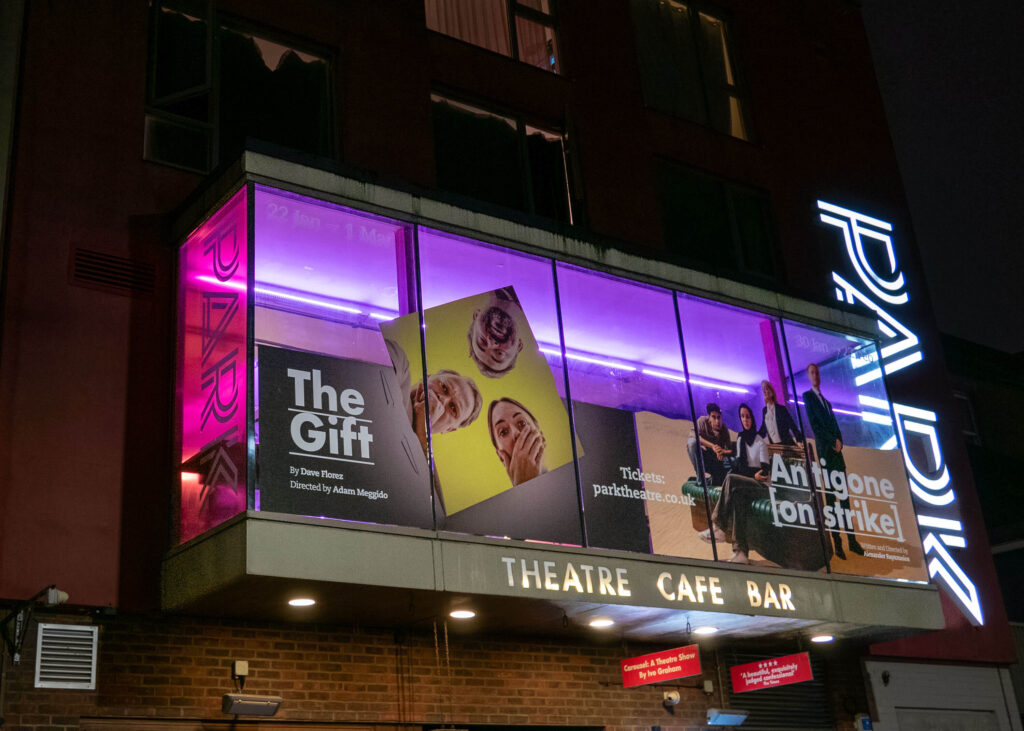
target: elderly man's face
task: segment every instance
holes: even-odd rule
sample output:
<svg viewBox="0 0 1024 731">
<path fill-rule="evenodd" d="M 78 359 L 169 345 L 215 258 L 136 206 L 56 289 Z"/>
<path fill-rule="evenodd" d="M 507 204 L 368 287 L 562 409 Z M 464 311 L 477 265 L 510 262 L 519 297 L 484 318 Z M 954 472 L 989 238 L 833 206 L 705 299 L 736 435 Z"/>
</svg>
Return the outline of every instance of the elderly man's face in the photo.
<svg viewBox="0 0 1024 731">
<path fill-rule="evenodd" d="M 429 376 L 427 392 L 430 428 L 433 433 L 445 433 L 457 430 L 472 412 L 473 404 L 473 394 L 466 377 L 450 374 L 442 373 Z"/>
<path fill-rule="evenodd" d="M 766 405 L 772 405 L 776 403 L 776 395 L 773 386 L 768 382 L 764 382 L 762 385 L 762 391 L 764 400 Z"/>
<path fill-rule="evenodd" d="M 470 343 L 472 354 L 476 360 L 494 371 L 503 372 L 511 366 L 524 344 L 518 334 L 518 327 L 515 319 L 504 307 L 492 306 L 486 310 L 474 312 L 474 320 L 471 328 Z"/>
</svg>

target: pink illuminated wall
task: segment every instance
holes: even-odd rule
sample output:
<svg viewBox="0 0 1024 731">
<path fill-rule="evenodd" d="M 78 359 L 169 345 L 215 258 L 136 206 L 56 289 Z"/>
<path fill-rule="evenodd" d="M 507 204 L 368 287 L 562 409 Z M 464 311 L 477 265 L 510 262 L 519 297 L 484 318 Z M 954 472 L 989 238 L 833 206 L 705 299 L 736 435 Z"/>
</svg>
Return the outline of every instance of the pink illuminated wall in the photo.
<svg viewBox="0 0 1024 731">
<path fill-rule="evenodd" d="M 246 412 L 247 228 L 246 192 L 244 188 L 189 237 L 180 252 L 179 291 L 178 394 L 177 409 L 180 443 L 179 541 L 184 543 L 247 508 L 246 459 Z"/>
</svg>

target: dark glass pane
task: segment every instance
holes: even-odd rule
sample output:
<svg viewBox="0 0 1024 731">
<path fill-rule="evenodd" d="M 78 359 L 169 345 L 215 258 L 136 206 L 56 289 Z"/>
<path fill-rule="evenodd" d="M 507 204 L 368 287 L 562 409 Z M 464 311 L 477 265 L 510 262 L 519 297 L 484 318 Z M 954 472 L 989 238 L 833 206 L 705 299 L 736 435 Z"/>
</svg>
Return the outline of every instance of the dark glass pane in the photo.
<svg viewBox="0 0 1024 731">
<path fill-rule="evenodd" d="M 523 174 L 519 152 L 517 130 L 510 120 L 436 97 L 432 103 L 437 183 L 440 188 L 489 202 L 521 210 L 526 207 L 523 190 Z"/>
<path fill-rule="evenodd" d="M 678 296 L 691 392 L 698 418 L 688 453 L 698 475 L 703 468 L 710 487 L 713 526 L 710 530 L 718 542 L 718 559 L 797 570 L 819 571 L 826 565 L 810 489 L 778 480 L 781 467 L 806 469 L 805 439 L 788 370 L 779 320 L 770 316 L 685 295 Z M 800 518 L 782 526 L 777 517 L 780 508 L 798 514 Z"/>
<path fill-rule="evenodd" d="M 666 164 L 661 171 L 661 200 L 666 242 L 671 255 L 683 263 L 709 268 L 716 271 L 722 268 L 735 268 L 730 221 L 723 184 L 710 178 Z"/>
<path fill-rule="evenodd" d="M 706 122 L 706 112 L 698 67 L 697 52 L 691 27 L 691 12 L 685 5 L 669 0 L 632 0 L 632 11 L 636 46 L 645 103 L 650 107 L 702 123 Z"/>
<path fill-rule="evenodd" d="M 157 12 L 155 34 L 154 80 L 153 97 L 157 99 L 205 86 L 207 82 L 207 39 L 208 27 L 201 8 L 195 14 L 162 6 Z M 182 110 L 175 110 L 178 114 L 185 113 L 195 119 L 206 120 L 206 107 L 204 103 L 198 108 L 191 108 L 189 113 Z"/>
<path fill-rule="evenodd" d="M 738 236 L 745 270 L 771 276 L 775 274 L 772 251 L 773 241 L 769 225 L 767 202 L 764 197 L 753 192 L 734 190 L 732 194 Z"/>
<path fill-rule="evenodd" d="M 299 52 L 264 39 L 223 28 L 220 35 L 221 81 L 220 102 L 221 159 L 229 159 L 241 152 L 248 137 L 315 154 L 326 155 L 330 153 L 330 126 L 328 76 L 328 66 L 325 60 Z"/>
<path fill-rule="evenodd" d="M 836 573 L 920 581 L 926 578 L 926 563 L 918 533 L 907 474 L 908 466 L 903 459 L 896 432 L 906 440 L 909 454 L 915 444 L 930 450 L 932 435 L 899 428 L 892 420 L 891 408 L 880 367 L 881 357 L 874 342 L 785 320 L 784 327 L 796 403 L 810 450 L 810 467 L 832 557 L 831 570 Z M 779 515 L 785 523 L 787 512 L 780 503 Z"/>
<path fill-rule="evenodd" d="M 449 369 L 472 381 L 481 396 L 481 412 L 473 423 L 431 439 L 442 503 L 438 511 L 440 525 L 446 530 L 493 536 L 505 536 L 574 544 L 581 543 L 578 495 L 566 405 L 551 261 L 420 227 L 419 238 L 422 289 L 426 334 L 426 363 L 428 372 Z M 534 429 L 545 441 L 530 465 L 521 462 L 517 471 L 509 460 L 510 443 L 530 437 Z M 514 418 L 518 410 L 528 415 L 532 428 Z M 507 416 L 509 429 L 503 431 L 499 425 Z"/>
<path fill-rule="evenodd" d="M 173 102 L 160 104 L 159 107 L 161 111 L 170 114 L 188 118 L 199 122 L 206 123 L 209 115 L 209 105 L 207 92 L 195 95 L 191 95 Z"/>
<path fill-rule="evenodd" d="M 568 193 L 562 143 L 561 138 L 555 134 L 532 128 L 527 126 L 527 150 L 529 159 L 534 209 L 537 214 L 566 221 L 570 220 L 568 198 Z"/>
<path fill-rule="evenodd" d="M 210 151 L 211 131 L 209 126 L 147 114 L 145 118 L 144 143 L 144 159 L 171 165 L 205 173 L 210 169 Z"/>
</svg>

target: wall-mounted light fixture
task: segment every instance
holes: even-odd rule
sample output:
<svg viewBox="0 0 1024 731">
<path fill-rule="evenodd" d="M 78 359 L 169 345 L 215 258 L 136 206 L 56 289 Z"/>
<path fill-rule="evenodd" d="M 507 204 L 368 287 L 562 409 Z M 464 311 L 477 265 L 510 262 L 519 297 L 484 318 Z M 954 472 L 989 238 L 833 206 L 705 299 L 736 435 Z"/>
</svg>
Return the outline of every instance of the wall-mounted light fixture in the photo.
<svg viewBox="0 0 1024 731">
<path fill-rule="evenodd" d="M 272 716 L 276 714 L 282 702 L 282 698 L 278 696 L 268 696 L 244 694 L 240 691 L 244 688 L 245 681 L 249 673 L 249 661 L 237 660 L 232 662 L 231 675 L 237 692 L 225 694 L 222 698 L 222 712 L 226 714 L 258 716 Z"/>
<path fill-rule="evenodd" d="M 258 716 L 275 716 L 282 702 L 282 698 L 278 696 L 265 696 L 249 695 L 238 693 L 228 693 L 222 697 L 222 712 L 226 714 Z"/>
</svg>

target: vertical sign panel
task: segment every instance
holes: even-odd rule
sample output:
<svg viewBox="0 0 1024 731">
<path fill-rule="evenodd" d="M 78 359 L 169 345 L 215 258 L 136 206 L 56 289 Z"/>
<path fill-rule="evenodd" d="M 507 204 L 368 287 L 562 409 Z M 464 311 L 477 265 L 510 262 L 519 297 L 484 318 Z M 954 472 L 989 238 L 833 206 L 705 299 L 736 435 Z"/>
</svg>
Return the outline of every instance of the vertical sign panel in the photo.
<svg viewBox="0 0 1024 731">
<path fill-rule="evenodd" d="M 246 382 L 247 240 L 246 193 L 244 188 L 189 237 L 180 250 L 179 291 L 177 412 L 180 444 L 179 542 L 187 541 L 246 509 Z"/>
</svg>

